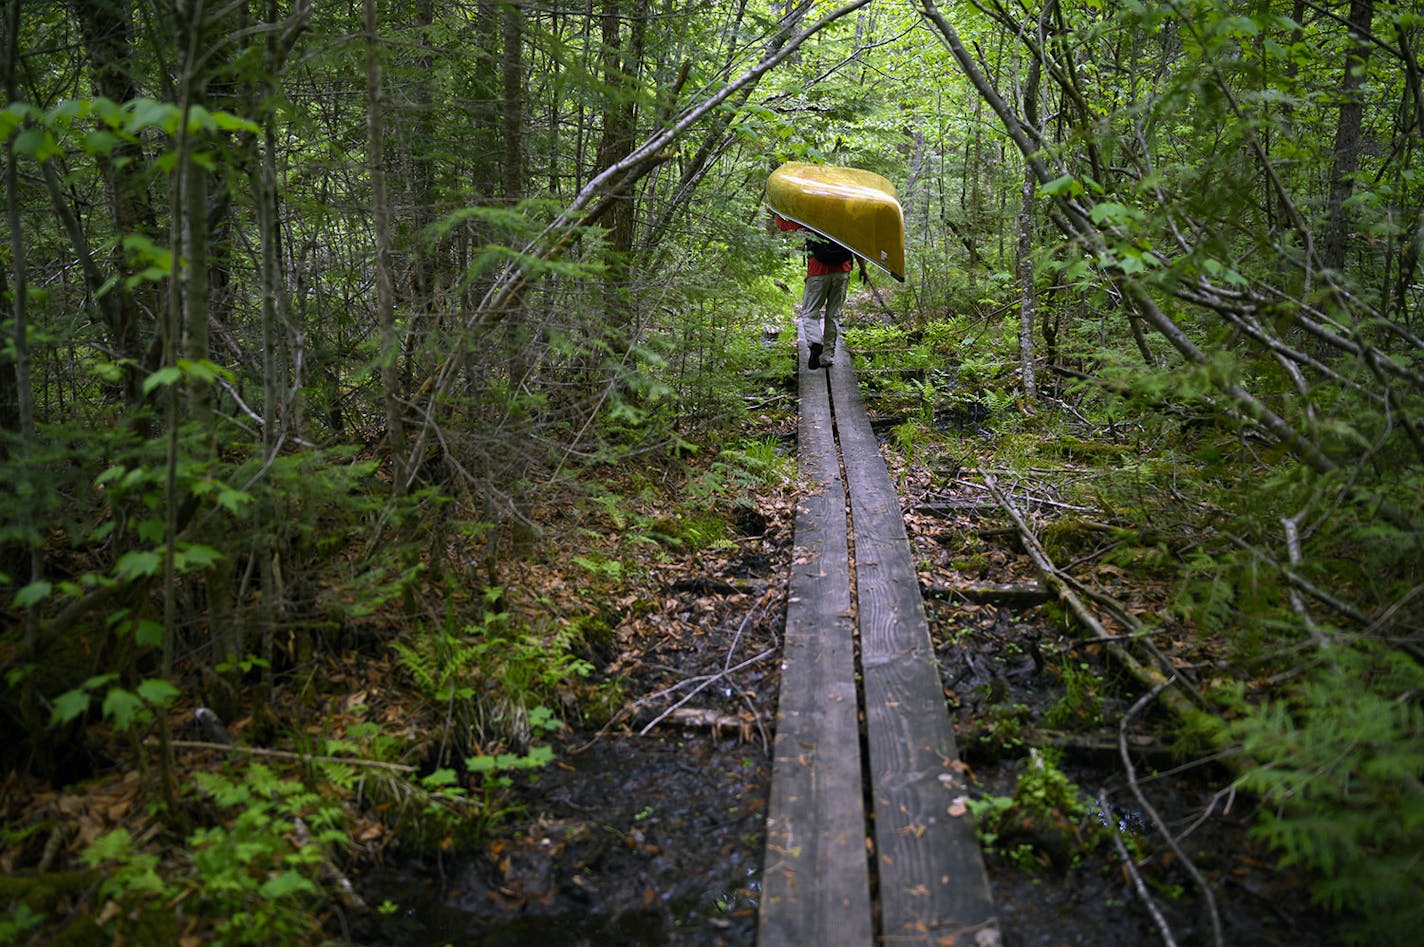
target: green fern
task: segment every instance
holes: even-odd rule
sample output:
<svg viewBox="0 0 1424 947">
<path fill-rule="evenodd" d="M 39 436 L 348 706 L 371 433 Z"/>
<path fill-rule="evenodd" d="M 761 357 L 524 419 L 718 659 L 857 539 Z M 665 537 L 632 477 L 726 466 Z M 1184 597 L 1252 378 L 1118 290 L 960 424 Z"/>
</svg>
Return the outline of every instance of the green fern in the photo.
<svg viewBox="0 0 1424 947">
<path fill-rule="evenodd" d="M 1413 936 L 1424 916 L 1424 790 L 1424 710 L 1418 698 L 1424 691 L 1424 669 L 1406 656 L 1375 646 L 1334 653 L 1335 664 L 1307 679 L 1290 705 L 1280 700 L 1259 706 L 1228 729 L 1248 756 L 1262 764 L 1242 777 L 1244 786 L 1260 794 L 1269 805 L 1255 833 L 1279 852 L 1282 864 L 1302 866 L 1317 874 L 1313 897 L 1333 910 L 1349 912 L 1360 920 L 1352 936 L 1369 943 L 1401 943 Z"/>
</svg>

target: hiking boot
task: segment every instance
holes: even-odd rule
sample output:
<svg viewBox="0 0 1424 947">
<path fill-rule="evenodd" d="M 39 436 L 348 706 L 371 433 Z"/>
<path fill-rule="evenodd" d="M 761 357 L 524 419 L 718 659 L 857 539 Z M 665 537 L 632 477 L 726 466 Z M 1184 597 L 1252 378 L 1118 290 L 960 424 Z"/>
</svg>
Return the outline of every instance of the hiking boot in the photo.
<svg viewBox="0 0 1424 947">
<path fill-rule="evenodd" d="M 818 369 L 821 365 L 821 355 L 823 348 L 822 343 L 810 343 L 809 348 L 809 356 L 808 367 L 813 370 Z"/>
<path fill-rule="evenodd" d="M 819 359 L 820 367 L 822 368 L 829 369 L 833 364 L 832 357 L 826 356 Z"/>
</svg>

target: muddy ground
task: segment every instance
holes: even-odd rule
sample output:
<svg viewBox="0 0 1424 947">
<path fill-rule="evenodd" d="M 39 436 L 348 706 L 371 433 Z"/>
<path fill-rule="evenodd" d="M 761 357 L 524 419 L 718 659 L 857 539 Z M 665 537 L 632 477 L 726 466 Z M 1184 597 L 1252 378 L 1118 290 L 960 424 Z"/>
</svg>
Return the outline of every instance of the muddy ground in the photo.
<svg viewBox="0 0 1424 947">
<path fill-rule="evenodd" d="M 622 640 L 638 644 L 601 670 L 622 680 L 631 710 L 602 731 L 565 733 L 557 765 L 522 781 L 510 796 L 519 816 L 477 853 L 413 859 L 393 850 L 385 864 L 359 880 L 366 901 L 391 907 L 353 920 L 346 936 L 360 944 L 575 945 L 749 945 L 755 943 L 760 871 L 791 531 L 786 507 L 751 518 L 736 553 L 693 581 L 669 571 L 659 612 L 612 618 Z M 1093 650 L 1074 642 L 1042 605 L 967 602 L 941 592 L 956 577 L 942 554 L 985 513 L 976 498 L 941 489 L 934 498 L 967 512 L 915 516 L 926 495 L 907 474 L 905 506 L 925 586 L 941 589 L 926 605 L 959 742 L 979 796 L 1009 796 L 1034 747 L 1055 754 L 1085 801 L 1087 813 L 1066 825 L 996 843 L 985 854 L 1006 944 L 1117 947 L 1163 942 L 1159 928 L 1130 879 L 1110 835 L 1117 830 L 1139 861 L 1143 884 L 1179 944 L 1212 944 L 1215 936 L 1207 901 L 1131 793 L 1118 752 L 1118 721 L 1142 692 Z M 1142 790 L 1212 891 L 1223 943 L 1301 947 L 1325 941 L 1331 922 L 1311 908 L 1303 881 L 1279 872 L 1249 837 L 1253 803 L 1228 791 L 1229 772 L 1173 757 L 1157 740 L 1150 708 L 1133 727 L 1134 762 Z M 1007 530 L 988 530 L 1003 546 L 988 549 L 975 581 L 1030 582 Z M 1060 706 L 1070 686 L 1066 666 L 1094 681 L 1100 716 L 1067 722 Z M 655 719 L 685 697 L 677 718 Z"/>
</svg>

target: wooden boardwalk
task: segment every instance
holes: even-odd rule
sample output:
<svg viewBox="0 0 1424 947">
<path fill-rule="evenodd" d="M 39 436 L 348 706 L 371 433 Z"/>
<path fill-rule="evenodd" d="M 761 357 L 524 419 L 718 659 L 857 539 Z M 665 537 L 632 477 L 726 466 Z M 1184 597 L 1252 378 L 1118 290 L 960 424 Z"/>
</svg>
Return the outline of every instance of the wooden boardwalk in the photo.
<svg viewBox="0 0 1424 947">
<path fill-rule="evenodd" d="M 827 947 L 870 944 L 997 945 L 999 932 L 980 850 L 962 799 L 966 792 L 898 499 L 869 424 L 848 353 L 842 348 L 830 371 L 809 371 L 800 345 L 798 458 L 807 493 L 797 512 L 769 811 L 758 944 Z"/>
</svg>

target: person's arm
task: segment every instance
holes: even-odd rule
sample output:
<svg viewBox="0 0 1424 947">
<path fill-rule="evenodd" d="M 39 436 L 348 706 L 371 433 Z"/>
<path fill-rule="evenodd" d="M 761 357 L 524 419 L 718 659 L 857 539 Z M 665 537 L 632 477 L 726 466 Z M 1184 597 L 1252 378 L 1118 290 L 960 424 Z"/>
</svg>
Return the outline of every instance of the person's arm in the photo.
<svg viewBox="0 0 1424 947">
<path fill-rule="evenodd" d="M 779 230 L 786 232 L 804 231 L 806 228 L 799 224 L 785 219 L 773 211 L 771 211 L 773 218 Z"/>
</svg>

